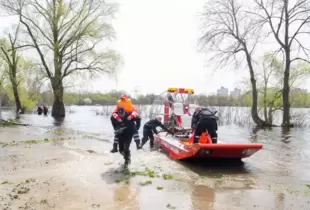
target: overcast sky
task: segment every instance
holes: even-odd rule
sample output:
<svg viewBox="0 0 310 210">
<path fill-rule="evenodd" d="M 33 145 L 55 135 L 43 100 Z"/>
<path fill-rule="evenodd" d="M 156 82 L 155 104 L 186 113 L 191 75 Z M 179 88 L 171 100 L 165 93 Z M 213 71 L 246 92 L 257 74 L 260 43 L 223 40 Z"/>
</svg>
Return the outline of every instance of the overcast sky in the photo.
<svg viewBox="0 0 310 210">
<path fill-rule="evenodd" d="M 205 56 L 197 51 L 197 41 L 199 37 L 199 27 L 201 26 L 200 13 L 202 12 L 204 0 L 127 0 L 119 0 L 120 4 L 120 9 L 114 24 L 117 35 L 117 39 L 115 43 L 117 50 L 121 53 L 125 60 L 124 66 L 119 73 L 117 83 L 110 78 L 104 77 L 92 82 L 89 88 L 94 90 L 105 91 L 112 89 L 120 89 L 130 91 L 137 87 L 144 93 L 159 93 L 163 91 L 168 87 L 178 87 L 193 88 L 200 93 L 207 93 L 214 92 L 222 86 L 232 89 L 240 85 L 240 81 L 248 75 L 248 71 L 242 70 L 221 71 L 214 73 L 212 66 L 206 62 Z M 11 23 L 8 19 L 2 19 L 0 28 Z"/>
<path fill-rule="evenodd" d="M 114 24 L 117 34 L 116 46 L 125 59 L 125 64 L 118 77 L 118 81 L 117 85 L 113 82 L 106 79 L 104 83 L 100 82 L 95 82 L 94 86 L 99 89 L 113 86 L 120 89 L 132 90 L 135 86 L 139 86 L 142 92 L 160 92 L 171 86 L 176 87 L 184 87 L 193 88 L 199 92 L 215 92 L 222 85 L 231 89 L 237 85 L 240 80 L 240 71 L 237 76 L 236 72 L 221 72 L 214 74 L 211 67 L 206 61 L 203 54 L 197 52 L 197 41 L 199 37 L 199 28 L 201 25 L 200 14 L 203 7 L 204 0 L 140 0 L 123 0 L 120 4 L 120 10 Z"/>
</svg>

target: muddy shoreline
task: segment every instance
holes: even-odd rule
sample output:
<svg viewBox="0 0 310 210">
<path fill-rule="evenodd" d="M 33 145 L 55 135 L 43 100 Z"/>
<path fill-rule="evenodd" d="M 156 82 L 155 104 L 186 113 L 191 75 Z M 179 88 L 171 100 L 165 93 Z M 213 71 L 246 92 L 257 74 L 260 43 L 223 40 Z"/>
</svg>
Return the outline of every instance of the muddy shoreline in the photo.
<svg viewBox="0 0 310 210">
<path fill-rule="evenodd" d="M 132 163 L 128 171 L 122 171 L 122 165 L 123 161 L 120 154 L 110 154 L 111 143 L 94 136 L 82 134 L 78 132 L 66 132 L 59 129 L 47 130 L 40 132 L 25 134 L 20 134 L 20 127 L 8 127 L 0 132 L 0 162 L 1 166 L 0 175 L 0 209 L 10 210 L 21 209 L 34 210 L 57 209 L 61 210 L 74 209 L 101 209 L 105 210 L 134 209 L 152 210 L 165 209 L 185 209 L 189 210 L 222 209 L 236 210 L 247 209 L 310 209 L 310 186 L 303 182 L 298 181 L 289 183 L 285 182 L 286 177 L 274 177 L 267 174 L 263 176 L 253 172 L 248 168 L 252 165 L 250 160 L 246 160 L 243 166 L 221 166 L 212 164 L 207 165 L 181 161 L 177 162 L 171 160 L 163 153 L 156 151 L 152 151 L 147 147 L 141 151 L 137 151 L 132 145 Z M 5 137 L 10 133 L 10 138 Z"/>
</svg>

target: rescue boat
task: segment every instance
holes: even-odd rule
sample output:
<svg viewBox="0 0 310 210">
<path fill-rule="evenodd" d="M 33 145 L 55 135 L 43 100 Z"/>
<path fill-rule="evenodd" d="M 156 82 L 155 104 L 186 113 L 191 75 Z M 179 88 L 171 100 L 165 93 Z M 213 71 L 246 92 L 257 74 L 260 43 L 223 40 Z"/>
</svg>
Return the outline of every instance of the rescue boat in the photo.
<svg viewBox="0 0 310 210">
<path fill-rule="evenodd" d="M 155 144 L 159 145 L 162 149 L 166 150 L 171 158 L 175 160 L 194 158 L 200 158 L 205 159 L 209 158 L 232 159 L 239 159 L 246 158 L 251 156 L 262 148 L 262 144 L 255 144 L 249 143 L 239 144 L 219 142 L 217 143 L 212 143 L 210 135 L 206 132 L 201 135 L 198 144 L 193 144 L 193 135 L 191 127 L 191 120 L 197 106 L 199 106 L 197 98 L 194 94 L 194 90 L 187 88 L 169 88 L 157 97 L 154 101 L 150 110 L 150 116 L 153 118 L 157 116 L 163 115 L 163 121 L 162 123 L 175 133 L 174 137 L 166 132 L 160 131 L 158 135 L 154 135 Z"/>
</svg>

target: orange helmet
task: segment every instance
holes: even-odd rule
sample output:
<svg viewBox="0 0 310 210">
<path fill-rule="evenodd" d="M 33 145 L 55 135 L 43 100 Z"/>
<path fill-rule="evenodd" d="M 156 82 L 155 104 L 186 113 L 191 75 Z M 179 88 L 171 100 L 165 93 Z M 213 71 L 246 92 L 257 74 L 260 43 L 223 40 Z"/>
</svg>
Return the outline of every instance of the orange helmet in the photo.
<svg viewBox="0 0 310 210">
<path fill-rule="evenodd" d="M 121 94 L 120 99 L 127 99 L 129 97 L 125 94 Z"/>
</svg>

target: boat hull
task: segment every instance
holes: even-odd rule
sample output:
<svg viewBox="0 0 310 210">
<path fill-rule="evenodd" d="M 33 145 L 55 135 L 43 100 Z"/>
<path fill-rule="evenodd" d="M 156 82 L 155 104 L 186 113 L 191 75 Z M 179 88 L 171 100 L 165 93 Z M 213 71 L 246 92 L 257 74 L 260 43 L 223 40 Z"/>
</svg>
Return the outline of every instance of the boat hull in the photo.
<svg viewBox="0 0 310 210">
<path fill-rule="evenodd" d="M 262 144 L 229 144 L 225 143 L 211 144 L 201 144 L 203 143 L 196 144 L 192 144 L 185 140 L 184 141 L 176 139 L 170 136 L 166 136 L 165 134 L 161 134 L 154 136 L 156 144 L 160 145 L 163 149 L 167 151 L 170 157 L 175 160 L 193 158 L 209 159 L 214 158 L 219 159 L 217 158 L 228 159 L 239 159 L 246 158 L 251 156 L 262 148 Z"/>
</svg>

